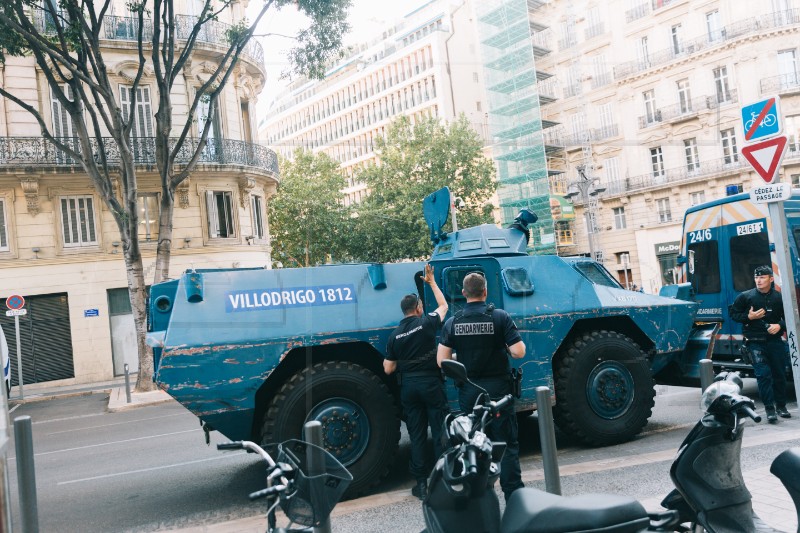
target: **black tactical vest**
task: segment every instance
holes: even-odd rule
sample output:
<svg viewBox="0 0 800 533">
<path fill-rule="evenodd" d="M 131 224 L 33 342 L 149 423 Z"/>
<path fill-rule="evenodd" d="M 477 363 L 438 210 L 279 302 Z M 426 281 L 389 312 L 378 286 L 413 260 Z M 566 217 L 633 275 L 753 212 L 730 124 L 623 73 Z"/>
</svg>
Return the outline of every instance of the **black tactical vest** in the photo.
<svg viewBox="0 0 800 533">
<path fill-rule="evenodd" d="M 510 371 L 508 359 L 506 354 L 507 350 L 500 326 L 494 318 L 494 305 L 489 305 L 484 312 L 470 311 L 457 313 L 453 320 L 452 338 L 458 361 L 465 365 L 468 375 L 472 379 L 499 377 L 507 377 Z"/>
</svg>

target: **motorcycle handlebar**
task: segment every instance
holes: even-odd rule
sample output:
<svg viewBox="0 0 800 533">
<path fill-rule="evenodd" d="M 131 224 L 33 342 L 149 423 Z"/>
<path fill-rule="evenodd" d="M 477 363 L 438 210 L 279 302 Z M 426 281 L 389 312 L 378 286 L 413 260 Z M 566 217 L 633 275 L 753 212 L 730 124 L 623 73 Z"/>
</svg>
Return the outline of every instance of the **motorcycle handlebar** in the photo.
<svg viewBox="0 0 800 533">
<path fill-rule="evenodd" d="M 746 416 L 747 416 L 753 420 L 757 423 L 761 422 L 762 418 L 760 415 L 759 415 L 749 407 L 747 406 L 742 406 L 742 410 Z"/>
<path fill-rule="evenodd" d="M 476 453 L 474 449 L 469 447 L 466 454 L 465 469 L 468 475 L 472 475 L 477 474 L 477 458 Z"/>
<path fill-rule="evenodd" d="M 275 495 L 287 489 L 286 485 L 281 484 L 270 487 L 254 492 L 249 495 L 249 499 L 252 501 L 268 496 Z"/>
<path fill-rule="evenodd" d="M 233 442 L 217 443 L 217 450 L 225 450 L 242 449 L 243 445 L 241 441 L 237 441 Z"/>
<path fill-rule="evenodd" d="M 512 395 L 508 394 L 501 399 L 495 402 L 490 402 L 491 409 L 493 413 L 497 413 L 508 405 L 513 399 Z"/>
</svg>

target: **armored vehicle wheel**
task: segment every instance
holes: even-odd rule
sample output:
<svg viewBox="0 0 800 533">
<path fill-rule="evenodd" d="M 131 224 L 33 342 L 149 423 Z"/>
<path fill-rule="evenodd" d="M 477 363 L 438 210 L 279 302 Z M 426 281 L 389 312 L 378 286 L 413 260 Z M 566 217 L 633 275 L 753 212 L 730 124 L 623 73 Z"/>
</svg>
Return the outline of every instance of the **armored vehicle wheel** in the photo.
<svg viewBox="0 0 800 533">
<path fill-rule="evenodd" d="M 400 435 L 400 422 L 394 400 L 385 384 L 373 373 L 360 365 L 339 361 L 318 363 L 295 374 L 282 386 L 269 405 L 263 421 L 261 441 L 265 443 L 278 443 L 290 438 L 301 438 L 304 423 L 313 420 L 321 421 L 324 447 L 349 469 L 354 478 L 344 497 L 353 497 L 376 485 L 386 476 L 397 451 Z"/>
<path fill-rule="evenodd" d="M 563 348 L 554 364 L 556 403 L 554 410 L 554 419 L 560 429 L 591 445 L 609 445 L 629 440 L 641 431 L 651 414 L 655 396 L 654 383 L 646 356 L 632 339 L 618 332 L 599 330 L 582 335 Z"/>
</svg>

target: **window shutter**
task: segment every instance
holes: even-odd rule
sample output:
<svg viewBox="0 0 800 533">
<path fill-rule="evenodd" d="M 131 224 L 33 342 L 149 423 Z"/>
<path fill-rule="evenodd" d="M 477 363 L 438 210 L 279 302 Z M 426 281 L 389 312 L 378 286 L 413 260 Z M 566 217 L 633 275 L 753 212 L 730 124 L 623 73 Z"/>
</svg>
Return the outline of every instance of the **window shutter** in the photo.
<svg viewBox="0 0 800 533">
<path fill-rule="evenodd" d="M 220 228 L 219 225 L 219 219 L 215 199 L 215 195 L 213 191 L 206 191 L 206 198 L 209 232 L 209 238 L 215 238 L 219 237 Z"/>
</svg>

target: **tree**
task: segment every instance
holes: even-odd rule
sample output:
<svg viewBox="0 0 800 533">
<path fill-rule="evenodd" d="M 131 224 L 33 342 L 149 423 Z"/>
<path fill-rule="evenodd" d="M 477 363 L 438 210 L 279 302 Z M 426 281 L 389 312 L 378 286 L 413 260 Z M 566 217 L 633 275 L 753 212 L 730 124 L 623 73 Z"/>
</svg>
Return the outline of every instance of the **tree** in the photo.
<svg viewBox="0 0 800 533">
<path fill-rule="evenodd" d="M 362 203 L 356 205 L 354 211 L 358 221 L 352 235 L 350 251 L 353 256 L 365 261 L 386 262 L 407 259 L 419 259 L 429 256 L 431 251 L 430 233 L 423 218 L 422 201 L 425 196 L 446 185 L 450 188 L 451 194 L 462 199 L 464 206 L 458 213 L 458 226 L 463 227 L 492 222 L 491 197 L 495 189 L 493 162 L 482 155 L 482 142 L 463 115 L 456 121 L 447 125 L 434 118 L 421 119 L 412 124 L 408 117 L 401 117 L 390 125 L 385 139 L 378 138 L 375 151 L 381 162 L 377 165 L 366 168 L 357 175 L 357 179 L 367 184 L 369 193 Z"/>
<path fill-rule="evenodd" d="M 316 154 L 299 148 L 295 154 L 293 161 L 281 161 L 281 181 L 278 192 L 269 204 L 269 219 L 273 259 L 281 261 L 285 266 L 310 266 L 324 263 L 329 254 L 334 260 L 343 260 L 346 249 L 349 221 L 342 191 L 346 186 L 346 181 L 337 162 L 323 153 Z"/>
<path fill-rule="evenodd" d="M 219 15 L 235 6 L 237 0 L 200 0 L 202 7 L 188 27 L 180 25 L 174 0 L 128 0 L 126 5 L 131 14 L 124 29 L 136 40 L 136 58 L 129 70 L 131 89 L 124 91 L 126 102 L 120 102 L 101 40 L 105 37 L 115 0 L 3 0 L 0 6 L 0 62 L 4 64 L 7 56 L 33 56 L 53 95 L 71 119 L 73 130 L 67 138 L 52 131 L 39 109 L 0 87 L 0 94 L 36 117 L 43 139 L 81 167 L 113 215 L 120 234 L 137 339 L 140 370 L 136 390 L 152 390 L 153 360 L 145 342 L 146 287 L 137 232 L 137 163 L 142 163 L 140 154 L 147 153 L 147 163 L 155 164 L 161 183 L 159 231 L 154 283 L 168 278 L 172 237 L 172 224 L 175 190 L 194 170 L 206 147 L 219 99 L 258 23 L 270 10 L 292 5 L 310 17 L 310 25 L 298 34 L 297 47 L 290 53 L 297 72 L 319 77 L 340 48 L 342 35 L 347 32 L 346 11 L 351 0 L 265 0 L 252 24 L 243 21 L 226 29 L 224 46 L 228 49 L 218 60 L 203 59 L 214 67 L 177 118 L 171 101 L 184 81 L 184 70 L 191 61 L 199 36 L 217 21 Z M 154 138 L 144 138 L 131 135 L 136 123 L 138 90 L 147 71 L 157 86 Z M 191 138 L 195 119 L 202 132 L 198 139 Z"/>
</svg>

